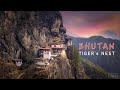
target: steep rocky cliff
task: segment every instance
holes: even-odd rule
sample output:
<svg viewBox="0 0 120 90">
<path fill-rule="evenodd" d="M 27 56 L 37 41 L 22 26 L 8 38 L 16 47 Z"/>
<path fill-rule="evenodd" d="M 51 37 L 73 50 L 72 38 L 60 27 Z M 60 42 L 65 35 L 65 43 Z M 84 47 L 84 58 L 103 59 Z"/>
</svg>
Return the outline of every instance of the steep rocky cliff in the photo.
<svg viewBox="0 0 120 90">
<path fill-rule="evenodd" d="M 42 46 L 48 45 L 48 44 L 52 43 L 53 38 L 54 39 L 51 34 L 51 30 L 54 30 L 59 31 L 59 28 L 63 26 L 62 23 L 62 18 L 59 12 L 53 11 L 40 11 L 36 12 L 32 11 L 4 11 L 6 12 L 2 11 L 0 13 L 0 38 L 1 54 L 0 56 L 3 58 L 7 57 L 14 58 L 19 58 L 20 52 L 23 53 L 23 49 L 26 52 L 30 50 L 35 55 L 36 55 L 36 51 Z"/>
<path fill-rule="evenodd" d="M 51 60 L 50 65 L 43 69 L 39 68 L 36 68 L 36 64 L 35 66 L 34 64 L 29 67 L 23 74 L 20 78 L 21 79 L 75 79 L 75 78 L 71 71 L 71 66 L 68 61 L 65 61 L 67 60 L 60 57 L 56 57 L 55 59 Z"/>
<path fill-rule="evenodd" d="M 14 79 L 12 78 L 19 79 L 82 79 L 86 78 L 86 75 L 82 63 L 79 63 L 79 57 L 77 53 L 76 52 L 77 58 L 75 55 L 72 57 L 75 57 L 74 60 L 70 60 L 70 58 L 66 57 L 59 56 L 55 58 L 54 58 L 50 61 L 50 65 L 43 69 L 36 68 L 36 65 L 33 63 L 35 58 L 37 57 L 37 52 L 39 48 L 48 46 L 52 44 L 61 44 L 63 43 L 62 38 L 62 34 L 59 32 L 64 29 L 65 29 L 63 25 L 62 17 L 60 13 L 57 11 L 0 11 L 0 65 L 1 63 L 0 72 L 0 78 L 5 79 L 3 78 L 7 78 Z M 23 64 L 22 68 L 19 68 L 15 66 L 12 61 L 14 59 L 21 59 L 23 60 Z M 64 33 L 66 33 L 66 30 L 64 30 Z"/>
<path fill-rule="evenodd" d="M 29 60 L 33 61 L 33 58 L 36 58 L 38 49 L 41 47 L 49 46 L 51 44 L 56 43 L 60 44 L 62 43 L 60 31 L 61 28 L 64 28 L 61 14 L 57 11 L 1 11 L 0 14 L 0 56 L 1 62 L 7 62 L 12 63 L 12 60 L 15 59 L 22 59 L 23 61 L 24 62 L 31 61 Z M 62 57 L 60 57 L 52 60 L 50 65 L 46 72 L 47 72 L 47 78 L 67 78 L 74 78 L 74 75 L 72 75 L 71 64 L 70 66 L 69 61 L 66 57 L 66 59 L 62 59 Z M 29 72 L 29 68 L 33 67 L 32 69 L 34 69 L 34 66 L 35 65 L 31 65 L 27 70 L 25 73 L 26 75 L 28 70 Z M 53 33 L 51 32 L 57 32 L 54 34 L 58 36 L 57 37 L 53 37 Z M 27 78 L 28 78 L 32 76 L 32 75 L 27 76 L 29 77 L 24 77 Z M 42 71 L 40 70 L 39 70 L 40 72 Z M 43 74 L 45 73 L 40 73 Z M 79 77 L 82 78 L 84 77 Z"/>
</svg>

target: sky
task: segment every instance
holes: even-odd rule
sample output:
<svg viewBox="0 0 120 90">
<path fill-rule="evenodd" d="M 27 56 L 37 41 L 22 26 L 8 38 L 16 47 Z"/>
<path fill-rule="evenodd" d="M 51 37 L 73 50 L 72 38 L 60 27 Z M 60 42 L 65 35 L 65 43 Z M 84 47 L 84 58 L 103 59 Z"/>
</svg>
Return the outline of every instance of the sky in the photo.
<svg viewBox="0 0 120 90">
<path fill-rule="evenodd" d="M 120 41 L 120 11 L 60 11 L 62 15 L 63 20 L 63 24 L 64 26 L 67 30 L 67 34 L 71 36 L 78 37 L 85 37 L 87 38 L 93 36 L 103 36 L 107 38 L 119 39 Z"/>
</svg>

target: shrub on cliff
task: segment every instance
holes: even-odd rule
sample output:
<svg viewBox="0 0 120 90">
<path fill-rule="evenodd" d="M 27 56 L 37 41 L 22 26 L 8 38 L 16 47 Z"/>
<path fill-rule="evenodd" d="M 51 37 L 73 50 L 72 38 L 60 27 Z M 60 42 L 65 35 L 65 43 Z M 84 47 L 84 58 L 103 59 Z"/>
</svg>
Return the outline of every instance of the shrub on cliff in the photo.
<svg viewBox="0 0 120 90">
<path fill-rule="evenodd" d="M 82 76 L 79 74 L 83 74 L 79 72 L 83 71 L 82 70 L 82 67 L 80 63 L 81 59 L 79 55 L 79 52 L 77 48 L 73 45 L 74 46 L 69 46 L 66 52 L 67 52 L 67 56 L 69 60 L 70 58 L 70 63 L 72 67 L 73 75 L 76 77 L 74 78 L 79 78 Z"/>
<path fill-rule="evenodd" d="M 12 63 L 8 63 L 0 62 L 0 79 L 16 79 L 16 78 L 19 74 L 19 72 L 16 66 Z"/>
<path fill-rule="evenodd" d="M 24 51 L 23 49 L 21 57 L 23 61 L 24 62 L 30 64 L 34 63 L 33 62 L 34 57 L 32 52 L 33 51 L 29 50 Z"/>
<path fill-rule="evenodd" d="M 22 79 L 47 79 L 48 78 L 48 74 L 47 71 L 40 69 L 36 68 L 36 66 L 32 65 L 28 68 L 27 69 L 26 71 L 22 77 Z"/>
<path fill-rule="evenodd" d="M 81 73 L 79 72 L 84 72 L 83 77 L 86 79 L 91 79 L 89 78 L 94 79 L 106 79 L 111 78 L 107 72 L 99 66 L 96 65 L 91 62 L 80 57 L 78 49 L 74 46 L 70 46 L 69 48 L 68 46 L 67 52 L 67 56 L 70 60 L 70 64 L 71 64 L 73 70 L 72 70 L 75 77 L 76 77 Z M 84 68 L 84 70 L 81 69 Z"/>
<path fill-rule="evenodd" d="M 31 65 L 34 61 L 34 57 L 32 53 L 32 51 L 28 50 L 25 52 L 24 49 L 21 55 L 21 57 L 23 61 L 23 63 L 20 69 L 25 69 Z"/>
</svg>

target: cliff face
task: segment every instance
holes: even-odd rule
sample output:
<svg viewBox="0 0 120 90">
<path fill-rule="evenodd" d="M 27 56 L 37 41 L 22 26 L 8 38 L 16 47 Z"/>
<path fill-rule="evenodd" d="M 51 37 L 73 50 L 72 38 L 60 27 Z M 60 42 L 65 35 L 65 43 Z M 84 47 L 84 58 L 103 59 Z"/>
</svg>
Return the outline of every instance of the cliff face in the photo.
<svg viewBox="0 0 120 90">
<path fill-rule="evenodd" d="M 0 60 L 2 60 L 2 62 L 11 62 L 13 58 L 14 59 L 21 59 L 30 61 L 28 60 L 35 58 L 36 58 L 37 52 L 40 47 L 43 47 L 48 46 L 53 43 L 57 43 L 60 44 L 62 43 L 60 31 L 60 28 L 63 28 L 62 16 L 61 15 L 58 11 L 16 11 L 1 11 L 0 14 Z M 72 72 L 71 66 L 67 57 L 65 58 L 60 57 L 52 60 L 50 64 L 47 68 L 44 75 L 44 71 L 36 69 L 39 71 L 40 74 L 37 73 L 37 77 L 38 75 L 40 79 L 41 78 L 43 77 L 41 75 L 45 76 L 47 76 L 43 78 L 53 78 L 62 79 L 75 78 Z M 23 75 L 23 78 L 31 78 L 32 79 L 34 75 L 30 74 L 29 69 L 31 71 L 34 71 L 36 74 L 36 70 L 35 66 L 33 65 L 31 65 L 26 71 Z M 57 37 L 52 37 L 54 36 L 52 32 L 56 32 Z M 78 78 L 83 78 L 82 76 Z M 30 56 L 29 57 L 29 58 L 26 57 Z M 25 76 L 27 75 L 27 77 Z"/>
<path fill-rule="evenodd" d="M 0 12 L 0 19 L 1 17 L 0 24 L 0 33 L 1 39 L 0 37 L 1 44 L 0 42 L 1 48 L 1 57 L 5 58 L 6 55 L 6 57 L 15 58 L 19 58 L 20 56 L 20 51 L 21 53 L 23 49 L 26 53 L 28 51 L 26 50 L 31 50 L 31 53 L 32 51 L 34 55 L 36 55 L 36 51 L 42 46 L 48 45 L 48 44 L 52 43 L 53 38 L 51 34 L 51 30 L 54 30 L 59 31 L 59 28 L 63 26 L 62 23 L 62 18 L 59 12 L 53 11 L 54 12 L 47 11 L 31 12 L 17 11 L 15 12 L 11 11 L 7 11 L 5 12 Z"/>
<path fill-rule="evenodd" d="M 50 61 L 50 65 L 49 65 L 43 69 L 39 68 L 37 68 L 36 64 L 32 63 L 37 56 L 37 52 L 40 47 L 45 47 L 50 45 L 51 44 L 61 44 L 63 43 L 62 39 L 63 37 L 63 33 L 65 34 L 66 36 L 66 30 L 63 26 L 62 18 L 61 14 L 57 11 L 6 11 L 0 11 L 0 78 L 3 79 L 54 79 L 74 79 L 95 78 L 107 78 L 106 73 L 103 72 L 103 70 L 93 65 L 87 61 L 82 60 L 79 55 L 78 50 L 73 47 L 67 49 L 67 54 L 63 56 L 58 56 Z M 23 60 L 23 64 L 22 68 L 19 68 L 15 66 L 12 61 L 14 59 L 21 59 Z M 64 32 L 62 33 L 61 33 L 62 30 Z"/>
<path fill-rule="evenodd" d="M 74 75 L 73 75 L 71 70 L 71 66 L 67 60 L 68 59 L 64 59 L 60 57 L 58 57 L 56 58 L 52 60 L 51 59 L 50 65 L 43 69 L 35 67 L 37 66 L 35 65 L 31 65 L 23 74 L 20 78 L 21 79 L 75 79 Z"/>
</svg>

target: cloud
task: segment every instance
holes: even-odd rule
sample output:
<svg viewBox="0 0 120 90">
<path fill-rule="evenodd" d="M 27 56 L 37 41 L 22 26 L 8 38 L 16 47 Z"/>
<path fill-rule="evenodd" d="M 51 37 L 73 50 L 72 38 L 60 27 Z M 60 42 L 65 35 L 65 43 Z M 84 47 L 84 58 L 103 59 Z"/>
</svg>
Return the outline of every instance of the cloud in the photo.
<svg viewBox="0 0 120 90">
<path fill-rule="evenodd" d="M 120 36 L 119 33 L 115 32 L 113 31 L 115 30 L 105 30 L 102 34 L 102 36 L 109 38 L 117 39 L 120 40 Z"/>
<path fill-rule="evenodd" d="M 106 30 L 104 34 L 110 36 L 114 36 L 118 35 L 114 32 L 110 30 L 107 30 L 107 32 Z"/>
<path fill-rule="evenodd" d="M 120 11 L 61 11 L 61 13 L 63 17 L 63 23 L 67 30 L 67 32 L 73 36 L 88 37 L 96 35 L 98 35 L 98 36 L 102 34 L 104 36 L 109 38 L 113 38 L 118 39 L 120 40 Z"/>
</svg>

